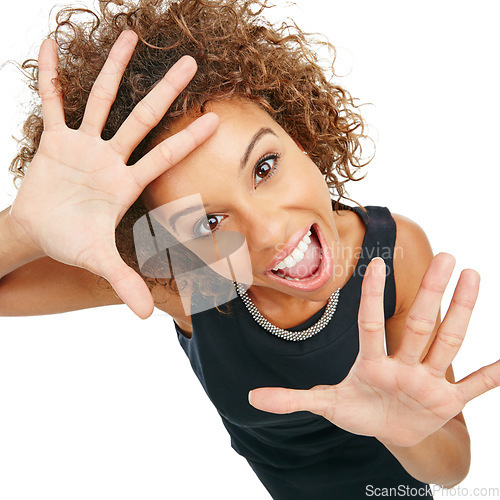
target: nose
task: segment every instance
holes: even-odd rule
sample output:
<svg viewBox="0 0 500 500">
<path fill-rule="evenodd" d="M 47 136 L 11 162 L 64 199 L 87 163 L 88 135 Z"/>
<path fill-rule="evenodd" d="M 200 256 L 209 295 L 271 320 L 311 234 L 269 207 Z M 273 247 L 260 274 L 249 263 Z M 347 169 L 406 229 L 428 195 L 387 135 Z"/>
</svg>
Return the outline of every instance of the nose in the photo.
<svg viewBox="0 0 500 500">
<path fill-rule="evenodd" d="M 286 242 L 284 239 L 287 232 L 288 221 L 289 219 L 286 212 L 278 207 L 273 203 L 267 201 L 260 200 L 260 202 L 247 206 L 241 215 L 241 226 L 240 230 L 245 236 L 249 250 L 256 252 L 271 251 L 271 253 L 275 253 L 281 249 Z"/>
</svg>

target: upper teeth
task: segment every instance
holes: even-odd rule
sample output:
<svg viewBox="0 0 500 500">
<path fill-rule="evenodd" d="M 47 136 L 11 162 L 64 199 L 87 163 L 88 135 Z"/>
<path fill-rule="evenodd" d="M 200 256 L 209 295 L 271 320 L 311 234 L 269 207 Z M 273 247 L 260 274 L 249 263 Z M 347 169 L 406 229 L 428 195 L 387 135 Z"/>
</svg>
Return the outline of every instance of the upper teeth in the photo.
<svg viewBox="0 0 500 500">
<path fill-rule="evenodd" d="M 308 232 L 302 239 L 298 244 L 296 248 L 286 257 L 273 268 L 273 271 L 277 271 L 286 268 L 290 268 L 294 266 L 303 259 L 306 252 L 311 241 L 310 236 L 312 231 L 308 231 Z"/>
</svg>

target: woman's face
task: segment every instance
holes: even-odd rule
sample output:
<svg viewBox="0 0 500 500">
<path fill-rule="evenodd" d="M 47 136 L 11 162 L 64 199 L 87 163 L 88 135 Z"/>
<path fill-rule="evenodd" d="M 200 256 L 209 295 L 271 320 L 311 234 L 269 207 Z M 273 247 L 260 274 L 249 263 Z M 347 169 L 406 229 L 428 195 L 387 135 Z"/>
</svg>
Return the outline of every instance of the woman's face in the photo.
<svg viewBox="0 0 500 500">
<path fill-rule="evenodd" d="M 172 233 L 182 241 L 198 238 L 222 231 L 240 232 L 245 238 L 252 267 L 252 293 L 267 294 L 268 298 L 278 293 L 315 301 L 325 301 L 333 291 L 333 265 L 331 250 L 337 242 L 337 238 L 328 187 L 318 168 L 286 132 L 259 106 L 249 101 L 235 100 L 211 103 L 209 107 L 220 117 L 220 124 L 214 135 L 173 168 L 163 174 L 148 186 L 144 194 L 146 205 L 150 209 L 169 203 L 174 212 L 182 207 L 182 200 L 196 199 L 196 195 L 201 195 L 206 215 L 195 209 L 176 219 Z M 187 125 L 193 118 L 186 117 L 177 122 L 169 134 L 175 133 Z"/>
</svg>

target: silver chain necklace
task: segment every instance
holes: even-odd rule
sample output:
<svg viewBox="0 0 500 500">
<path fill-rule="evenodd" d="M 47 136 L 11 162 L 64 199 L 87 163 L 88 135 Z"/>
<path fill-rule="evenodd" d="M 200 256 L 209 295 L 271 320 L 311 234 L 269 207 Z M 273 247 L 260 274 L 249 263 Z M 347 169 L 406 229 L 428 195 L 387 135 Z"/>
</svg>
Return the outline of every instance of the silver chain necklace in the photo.
<svg viewBox="0 0 500 500">
<path fill-rule="evenodd" d="M 335 313 L 340 294 L 340 288 L 337 289 L 330 297 L 325 311 L 319 320 L 312 326 L 302 331 L 295 332 L 282 329 L 274 325 L 264 318 L 252 301 L 241 284 L 235 283 L 236 290 L 248 310 L 256 322 L 263 328 L 272 334 L 283 339 L 290 341 L 299 341 L 308 339 L 320 332 L 329 322 Z"/>
</svg>

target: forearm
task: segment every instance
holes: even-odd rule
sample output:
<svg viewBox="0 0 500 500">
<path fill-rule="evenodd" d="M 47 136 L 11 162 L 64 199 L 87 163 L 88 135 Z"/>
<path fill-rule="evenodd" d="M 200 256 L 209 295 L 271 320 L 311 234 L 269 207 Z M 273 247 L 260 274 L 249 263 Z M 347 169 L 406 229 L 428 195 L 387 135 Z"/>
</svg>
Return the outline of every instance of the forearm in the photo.
<svg viewBox="0 0 500 500">
<path fill-rule="evenodd" d="M 410 447 L 399 447 L 383 443 L 390 452 L 394 455 L 409 474 L 423 482 L 448 487 L 453 487 L 462 481 L 467 475 L 470 464 L 470 441 L 468 432 L 464 423 L 454 418 L 437 431 L 429 436 L 417 445 Z"/>
<path fill-rule="evenodd" d="M 9 208 L 0 213 L 0 316 L 17 316 L 54 314 L 82 309 L 122 303 L 108 284 L 86 269 L 64 264 L 39 253 L 15 231 L 8 221 Z"/>
<path fill-rule="evenodd" d="M 0 212 L 0 279 L 10 272 L 25 264 L 43 256 L 43 253 L 37 250 L 25 240 L 19 232 L 15 230 L 13 226 L 10 222 L 9 216 L 10 206 L 4 210 Z"/>
</svg>

